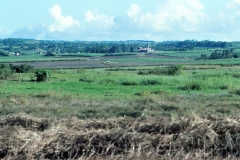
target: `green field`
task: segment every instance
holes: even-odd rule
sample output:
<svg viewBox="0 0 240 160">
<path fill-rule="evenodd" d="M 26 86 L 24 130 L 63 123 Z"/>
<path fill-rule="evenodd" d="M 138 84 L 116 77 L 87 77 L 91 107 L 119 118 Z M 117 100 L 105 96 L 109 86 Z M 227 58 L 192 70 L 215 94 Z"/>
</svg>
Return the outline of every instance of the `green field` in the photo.
<svg viewBox="0 0 240 160">
<path fill-rule="evenodd" d="M 143 53 L 139 53 L 127 52 L 125 53 L 116 53 L 112 54 L 96 53 L 74 53 L 62 54 L 58 54 L 55 56 L 46 56 L 39 54 L 33 54 L 17 56 L 14 56 L 0 57 L 0 62 L 8 62 L 35 61 L 43 61 L 62 60 L 70 60 L 75 59 L 73 60 L 80 59 L 81 59 L 93 57 L 100 57 L 104 58 L 106 54 L 107 55 L 115 56 L 119 56 L 123 57 L 119 61 L 128 61 L 128 59 L 124 58 L 124 56 L 131 55 L 135 55 L 139 57 L 137 58 L 143 59 L 145 54 Z M 159 59 L 155 59 L 156 62 L 163 61 L 172 62 L 178 60 L 178 57 L 182 59 L 184 58 L 188 60 L 190 59 L 194 59 L 195 58 L 200 57 L 201 54 L 205 54 L 210 55 L 212 51 L 208 50 L 193 50 L 191 51 L 157 51 L 150 54 L 153 55 L 162 55 L 172 57 L 174 57 L 174 60 L 167 58 L 169 57 L 164 58 L 164 60 Z M 155 61 L 152 59 L 148 60 L 145 61 Z"/>
<path fill-rule="evenodd" d="M 156 75 L 152 74 L 144 75 L 139 75 L 139 71 L 146 72 L 152 70 L 165 69 L 169 67 L 128 67 L 108 69 L 109 68 L 93 69 L 52 70 L 51 71 L 51 77 L 49 81 L 45 82 L 32 82 L 30 77 L 34 77 L 34 73 L 16 73 L 10 80 L 1 80 L 1 99 L 12 98 L 42 98 L 53 101 L 59 98 L 58 102 L 53 102 L 62 104 L 61 100 L 66 98 L 70 101 L 73 99 L 79 99 L 98 103 L 102 103 L 103 106 L 96 108 L 99 110 L 106 107 L 105 103 L 115 102 L 115 104 L 120 106 L 123 102 L 128 104 L 131 109 L 140 113 L 132 116 L 141 116 L 143 113 L 145 117 L 152 116 L 158 116 L 162 115 L 175 116 L 188 115 L 194 112 L 201 115 L 216 113 L 216 110 L 226 106 L 205 107 L 209 105 L 215 105 L 217 99 L 225 103 L 230 105 L 239 101 L 238 95 L 240 91 L 240 80 L 239 67 L 235 66 L 225 67 L 218 65 L 186 65 L 182 67 L 181 74 L 177 75 Z M 227 115 L 240 113 L 238 106 L 233 106 L 225 108 Z M 57 116 L 50 106 L 46 106 L 46 110 L 54 116 Z M 11 108 L 1 108 L 1 115 L 5 115 Z M 99 112 L 100 115 L 96 115 L 96 118 L 106 117 L 106 112 Z M 141 107 L 135 107 L 142 104 L 141 100 L 146 100 L 147 106 Z M 202 99 L 208 99 L 207 103 L 203 102 L 196 106 L 196 102 L 204 100 Z M 176 109 L 162 109 L 165 104 Z M 148 110 L 148 105 L 154 105 L 154 110 Z M 40 114 L 34 110 L 30 112 L 35 115 Z M 11 112 L 25 112 L 24 110 L 16 110 Z M 107 117 L 116 116 L 109 113 Z M 82 107 L 75 109 L 81 112 Z M 220 115 L 225 115 L 225 112 L 219 112 Z M 76 115 L 77 111 L 69 115 Z M 61 106 L 62 109 L 70 106 Z M 161 101 L 163 104 L 157 104 Z M 133 102 L 133 106 L 129 105 Z M 31 107 L 26 110 L 31 110 Z"/>
<path fill-rule="evenodd" d="M 202 54 L 206 54 L 209 55 L 214 51 L 212 50 L 191 50 L 189 51 L 156 51 L 156 54 L 164 55 L 169 56 L 181 57 L 186 58 L 193 58 L 193 59 L 198 57 Z"/>
<path fill-rule="evenodd" d="M 17 56 L 1 57 L 0 58 L 0 62 L 26 62 L 43 61 L 47 61 L 70 60 L 78 60 L 85 59 L 87 57 L 101 56 L 104 54 L 92 54 L 80 53 L 78 54 L 62 54 L 64 55 L 60 54 L 58 56 L 48 57 L 43 55 L 37 54 L 25 55 Z"/>
</svg>

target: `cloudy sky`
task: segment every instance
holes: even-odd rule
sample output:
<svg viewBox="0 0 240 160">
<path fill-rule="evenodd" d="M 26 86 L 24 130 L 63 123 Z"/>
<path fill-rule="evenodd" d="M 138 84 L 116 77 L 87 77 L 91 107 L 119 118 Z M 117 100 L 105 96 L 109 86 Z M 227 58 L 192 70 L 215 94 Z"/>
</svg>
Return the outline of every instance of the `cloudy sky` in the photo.
<svg viewBox="0 0 240 160">
<path fill-rule="evenodd" d="M 99 40 L 154 40 L 156 41 L 193 39 L 198 40 L 240 41 L 240 0 L 0 0 L 0 38 L 26 38 L 56 40 L 88 40 L 92 41 Z"/>
</svg>

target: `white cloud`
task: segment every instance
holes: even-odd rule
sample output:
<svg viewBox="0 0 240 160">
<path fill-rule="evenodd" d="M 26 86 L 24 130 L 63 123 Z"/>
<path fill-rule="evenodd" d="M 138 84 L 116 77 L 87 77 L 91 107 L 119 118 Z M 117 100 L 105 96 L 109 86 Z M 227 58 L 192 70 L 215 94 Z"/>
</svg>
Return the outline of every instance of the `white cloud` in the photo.
<svg viewBox="0 0 240 160">
<path fill-rule="evenodd" d="M 204 9 L 203 5 L 198 1 L 200 0 L 166 0 L 162 5 L 158 6 L 156 11 L 155 13 L 151 13 L 141 14 L 139 20 L 140 18 L 140 23 L 142 27 L 152 26 L 151 27 L 149 27 L 158 32 L 165 31 L 195 31 L 201 27 L 203 23 L 209 20 L 209 17 L 203 12 L 201 11 Z"/>
<path fill-rule="evenodd" d="M 143 13 L 141 7 L 136 4 L 132 4 L 127 11 L 125 16 L 119 16 L 114 18 L 114 31 L 115 35 L 117 35 L 128 38 L 129 37 L 135 37 L 131 35 L 135 35 L 136 39 L 151 39 L 155 40 L 178 39 L 195 39 L 198 35 L 202 36 L 202 32 L 206 32 L 206 25 L 210 22 L 210 17 L 204 13 L 204 7 L 199 0 L 164 0 L 161 4 L 157 6 L 155 11 Z"/>
<path fill-rule="evenodd" d="M 127 13 L 128 16 L 133 19 L 137 17 L 140 13 L 141 11 L 141 7 L 140 9 L 139 5 L 135 4 L 132 4 L 129 9 Z"/>
<path fill-rule="evenodd" d="M 48 27 L 49 31 L 52 32 L 58 31 L 62 32 L 67 28 L 72 27 L 70 26 L 75 26 L 79 27 L 80 26 L 80 22 L 74 19 L 69 15 L 67 16 L 63 16 L 61 11 L 61 7 L 58 5 L 54 5 L 53 7 L 49 9 L 49 14 L 54 18 L 55 22 Z"/>
<path fill-rule="evenodd" d="M 45 39 L 85 40 L 115 40 L 138 39 L 146 39 L 159 41 L 164 40 L 204 39 L 219 40 L 236 40 L 240 35 L 240 29 L 238 29 L 240 25 L 240 0 L 229 0 L 224 9 L 216 11 L 216 17 L 207 15 L 204 10 L 204 6 L 201 0 L 161 0 L 159 4 L 156 8 L 149 12 L 143 12 L 146 6 L 141 6 L 138 4 L 133 4 L 126 8 L 125 14 L 116 16 L 115 17 L 100 13 L 96 10 L 85 10 L 84 18 L 81 22 L 81 29 L 79 21 L 68 15 L 67 16 L 63 15 L 60 6 L 56 5 L 49 9 L 49 13 L 54 20 L 52 24 L 47 26 L 40 24 L 31 25 L 15 31 L 11 36 L 15 37 Z M 0 28 L 0 36 L 4 33 L 4 28 Z"/>
<path fill-rule="evenodd" d="M 229 9 L 234 9 L 238 7 L 240 7 L 240 0 L 231 0 L 226 4 L 226 8 Z"/>
<path fill-rule="evenodd" d="M 110 17 L 106 15 L 102 14 L 95 13 L 89 10 L 85 13 L 85 21 L 89 23 L 94 23 L 99 24 L 96 26 L 101 26 L 108 27 L 114 25 L 113 18 L 114 17 Z"/>
</svg>

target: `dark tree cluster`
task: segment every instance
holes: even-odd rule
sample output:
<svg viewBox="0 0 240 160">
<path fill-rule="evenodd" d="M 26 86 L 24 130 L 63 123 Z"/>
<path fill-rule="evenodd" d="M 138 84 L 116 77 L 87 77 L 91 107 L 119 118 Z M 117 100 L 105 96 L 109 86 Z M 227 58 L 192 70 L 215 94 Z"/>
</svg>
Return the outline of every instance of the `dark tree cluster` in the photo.
<svg viewBox="0 0 240 160">
<path fill-rule="evenodd" d="M 9 53 L 5 51 L 0 51 L 0 56 L 9 56 Z"/>
<path fill-rule="evenodd" d="M 183 51 L 192 50 L 197 47 L 200 48 L 207 48 L 205 49 L 214 48 L 227 48 L 232 47 L 232 44 L 230 42 L 214 41 L 205 40 L 203 41 L 190 40 L 186 40 L 184 41 L 165 41 L 157 44 L 155 48 L 156 50 L 173 51 Z"/>
<path fill-rule="evenodd" d="M 91 46 L 88 46 L 85 50 L 85 52 L 90 53 L 113 53 L 130 52 L 134 52 L 138 46 L 139 45 L 134 44 L 118 43 L 97 43 Z"/>
<path fill-rule="evenodd" d="M 10 72 L 17 73 L 26 73 L 32 70 L 34 67 L 30 65 L 24 64 L 19 65 L 7 64 L 0 64 L 0 69 L 8 69 L 12 71 Z"/>
<path fill-rule="evenodd" d="M 235 58 L 240 58 L 240 55 L 238 53 L 234 53 L 234 49 L 230 49 L 225 50 L 216 50 L 209 56 L 208 56 L 205 54 L 203 54 L 198 58 L 195 60 L 205 60 L 220 59 Z"/>
</svg>

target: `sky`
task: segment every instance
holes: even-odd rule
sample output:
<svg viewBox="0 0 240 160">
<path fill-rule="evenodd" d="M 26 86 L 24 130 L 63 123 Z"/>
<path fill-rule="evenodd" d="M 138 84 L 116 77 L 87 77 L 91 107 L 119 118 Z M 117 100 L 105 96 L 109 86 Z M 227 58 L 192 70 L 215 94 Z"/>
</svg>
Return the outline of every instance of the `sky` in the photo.
<svg viewBox="0 0 240 160">
<path fill-rule="evenodd" d="M 167 41 L 170 40 L 200 40 L 229 41 L 240 41 L 240 0 L 0 0 L 0 38 L 21 38 L 45 40 L 59 40 L 108 41 L 139 40 Z"/>
</svg>

